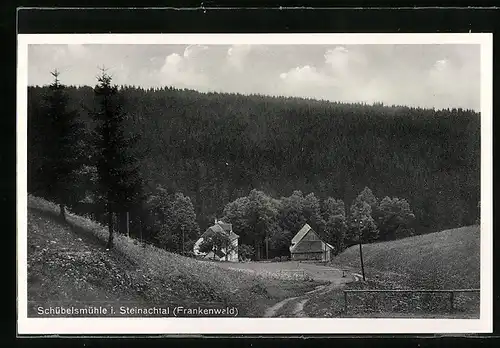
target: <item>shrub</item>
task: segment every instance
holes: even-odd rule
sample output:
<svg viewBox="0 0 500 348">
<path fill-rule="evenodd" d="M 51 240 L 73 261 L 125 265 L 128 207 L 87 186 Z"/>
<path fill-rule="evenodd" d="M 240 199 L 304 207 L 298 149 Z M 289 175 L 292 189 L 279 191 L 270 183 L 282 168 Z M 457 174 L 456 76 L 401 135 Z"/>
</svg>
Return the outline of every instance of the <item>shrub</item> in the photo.
<svg viewBox="0 0 500 348">
<path fill-rule="evenodd" d="M 280 262 L 281 261 L 280 257 L 275 257 L 271 260 L 274 262 Z"/>
<path fill-rule="evenodd" d="M 240 259 L 244 261 L 251 258 L 254 254 L 254 248 L 250 245 L 243 244 L 238 247 L 238 250 L 240 258 Z"/>
<path fill-rule="evenodd" d="M 184 254 L 184 256 L 194 258 L 196 258 L 196 256 L 194 252 L 192 251 L 186 251 Z"/>
</svg>

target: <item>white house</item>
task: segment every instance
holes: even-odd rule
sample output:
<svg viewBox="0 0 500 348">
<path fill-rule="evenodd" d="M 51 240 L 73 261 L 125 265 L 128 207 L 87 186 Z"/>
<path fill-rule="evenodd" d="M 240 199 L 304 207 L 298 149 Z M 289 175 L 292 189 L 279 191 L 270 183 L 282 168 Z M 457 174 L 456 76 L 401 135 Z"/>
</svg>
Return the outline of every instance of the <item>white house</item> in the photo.
<svg viewBox="0 0 500 348">
<path fill-rule="evenodd" d="M 214 225 L 208 228 L 195 243 L 193 249 L 195 255 L 210 259 L 214 259 L 216 260 L 223 261 L 238 262 L 238 242 L 239 236 L 233 232 L 232 228 L 232 224 L 226 223 L 222 221 L 216 219 Z M 222 232 L 229 236 L 231 242 L 231 246 L 228 253 L 226 253 L 226 248 L 224 248 L 216 255 L 212 252 L 207 253 L 203 253 L 199 251 L 200 244 L 202 243 L 205 234 L 211 230 L 217 232 Z"/>
</svg>

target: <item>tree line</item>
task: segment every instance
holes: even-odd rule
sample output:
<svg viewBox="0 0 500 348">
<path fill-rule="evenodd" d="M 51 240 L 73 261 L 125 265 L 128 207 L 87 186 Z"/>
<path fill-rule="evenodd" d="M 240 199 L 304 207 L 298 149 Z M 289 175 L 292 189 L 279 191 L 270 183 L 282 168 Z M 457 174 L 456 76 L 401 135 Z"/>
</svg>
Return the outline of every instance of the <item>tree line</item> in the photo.
<svg viewBox="0 0 500 348">
<path fill-rule="evenodd" d="M 374 224 L 379 234 L 378 239 L 398 238 L 392 227 L 397 219 L 379 220 L 378 209 L 401 209 L 411 204 L 413 233 L 420 234 L 474 223 L 478 215 L 479 190 L 480 118 L 477 112 L 462 109 L 438 110 L 393 106 L 339 103 L 306 99 L 218 93 L 204 93 L 167 87 L 152 89 L 112 85 L 111 77 L 103 72 L 94 88 L 65 86 L 58 81 L 48 86 L 29 86 L 28 91 L 28 184 L 30 192 L 52 199 L 80 213 L 91 213 L 94 218 L 122 230 L 124 216 L 130 216 L 130 234 L 172 250 L 189 250 L 188 242 L 208 226 L 217 217 L 236 218 L 234 214 L 248 206 L 270 206 L 246 222 L 237 222 L 244 230 L 234 229 L 249 245 L 258 246 L 246 233 L 266 239 L 272 251 L 284 250 L 289 234 L 297 232 L 292 211 L 303 204 L 305 217 L 327 236 L 347 224 L 345 242 L 349 242 L 350 218 L 358 215 L 364 230 L 371 231 Z M 375 204 L 355 202 L 359 192 L 367 186 L 384 198 Z M 162 228 L 160 221 L 166 221 L 178 227 Z M 315 192 L 300 198 L 299 192 Z M 353 202 L 348 210 L 342 202 Z"/>
<path fill-rule="evenodd" d="M 401 238 L 414 235 L 413 224 L 415 217 L 407 201 L 398 197 L 378 199 L 369 188 L 365 187 L 346 210 L 346 204 L 342 200 L 329 197 L 323 200 L 317 198 L 314 193 L 304 194 L 300 191 L 295 191 L 289 196 L 276 199 L 263 192 L 254 189 L 247 196 L 241 197 L 226 205 L 224 211 L 223 220 L 233 224 L 233 229 L 239 233 L 241 244 L 251 246 L 257 258 L 270 258 L 289 255 L 289 249 L 291 241 L 295 234 L 307 223 L 318 233 L 323 240 L 333 246 L 335 255 L 339 253 L 349 246 L 356 243 L 367 243 Z"/>
</svg>

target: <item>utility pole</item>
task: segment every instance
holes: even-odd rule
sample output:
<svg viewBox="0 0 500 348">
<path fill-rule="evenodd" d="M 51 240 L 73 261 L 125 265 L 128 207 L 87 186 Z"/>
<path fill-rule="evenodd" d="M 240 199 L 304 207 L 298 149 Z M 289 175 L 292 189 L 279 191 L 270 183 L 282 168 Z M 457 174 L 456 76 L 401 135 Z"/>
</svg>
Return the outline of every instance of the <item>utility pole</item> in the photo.
<svg viewBox="0 0 500 348">
<path fill-rule="evenodd" d="M 185 237 L 184 228 L 182 228 L 182 254 L 184 257 L 185 253 Z"/>
<path fill-rule="evenodd" d="M 129 213 L 127 210 L 126 215 L 126 227 L 127 237 L 130 237 L 129 224 Z"/>
<path fill-rule="evenodd" d="M 139 216 L 139 225 L 140 239 L 141 246 L 143 242 L 143 236 L 142 229 L 143 231 L 142 219 L 140 215 Z"/>
<path fill-rule="evenodd" d="M 362 248 L 362 238 L 361 229 L 362 221 L 360 220 L 358 224 L 358 233 L 359 243 L 360 257 L 362 273 L 363 281 L 365 281 L 365 276 L 363 259 Z"/>
</svg>

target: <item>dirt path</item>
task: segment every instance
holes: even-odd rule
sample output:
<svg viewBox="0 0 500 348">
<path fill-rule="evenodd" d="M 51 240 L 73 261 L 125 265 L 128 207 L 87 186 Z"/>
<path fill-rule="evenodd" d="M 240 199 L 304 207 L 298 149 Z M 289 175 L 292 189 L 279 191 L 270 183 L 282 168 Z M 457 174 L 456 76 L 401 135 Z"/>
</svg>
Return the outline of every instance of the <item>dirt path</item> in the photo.
<svg viewBox="0 0 500 348">
<path fill-rule="evenodd" d="M 336 268 L 329 266 L 305 262 L 289 261 L 287 262 L 259 262 L 237 263 L 221 263 L 220 266 L 227 268 L 236 268 L 246 270 L 257 273 L 264 272 L 276 273 L 285 270 L 293 270 L 304 271 L 309 277 L 327 284 L 318 286 L 313 290 L 299 296 L 287 298 L 266 309 L 263 317 L 308 317 L 304 310 L 309 300 L 318 296 L 329 296 L 328 294 L 334 290 L 344 286 L 347 283 L 359 280 L 361 276 L 355 273 L 350 273 L 344 277 L 341 269 Z"/>
<path fill-rule="evenodd" d="M 340 270 L 329 267 L 310 264 L 301 264 L 301 269 L 305 269 L 307 273 L 316 279 L 329 281 L 329 284 L 319 286 L 301 296 L 288 298 L 268 308 L 264 314 L 264 317 L 307 317 L 304 308 L 308 301 L 314 296 L 324 296 L 333 290 L 344 286 L 346 283 L 359 280 L 359 276 L 355 274 L 346 277 L 342 277 Z"/>
<path fill-rule="evenodd" d="M 275 317 L 278 311 L 285 305 L 289 302 L 294 300 L 298 298 L 299 297 L 291 297 L 280 302 L 267 309 L 264 315 L 264 317 Z"/>
<path fill-rule="evenodd" d="M 325 285 L 320 286 L 313 290 L 308 292 L 301 296 L 289 298 L 282 301 L 269 308 L 265 311 L 264 317 L 307 317 L 303 307 L 305 306 L 312 296 L 320 296 L 326 294 L 332 290 L 344 285 L 332 282 L 331 284 Z"/>
</svg>

